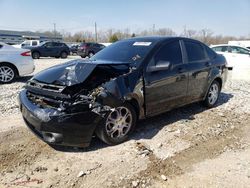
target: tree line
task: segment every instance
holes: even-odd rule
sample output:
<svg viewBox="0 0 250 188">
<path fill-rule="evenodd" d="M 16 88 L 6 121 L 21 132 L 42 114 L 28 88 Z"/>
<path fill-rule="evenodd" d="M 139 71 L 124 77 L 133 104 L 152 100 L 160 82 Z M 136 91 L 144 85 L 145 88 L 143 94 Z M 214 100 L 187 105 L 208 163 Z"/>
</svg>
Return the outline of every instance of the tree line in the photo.
<svg viewBox="0 0 250 188">
<path fill-rule="evenodd" d="M 211 30 L 206 28 L 199 30 L 187 29 L 185 26 L 183 30 L 180 34 L 178 34 L 170 28 L 148 29 L 143 30 L 131 33 L 129 29 L 122 29 L 124 30 L 115 29 L 99 30 L 97 33 L 97 42 L 101 43 L 102 42 L 114 42 L 123 39 L 140 36 L 150 36 L 154 35 L 161 36 L 179 36 L 191 38 L 196 39 L 205 43 L 208 45 L 215 44 L 228 43 L 228 41 L 233 40 L 249 40 L 250 38 L 250 34 L 247 36 L 237 37 L 233 36 L 217 35 Z M 54 32 L 49 31 L 41 32 L 49 36 L 62 36 L 63 40 L 66 42 L 95 42 L 95 33 L 91 31 L 85 30 L 87 31 L 80 31 L 73 34 L 71 32 L 67 32 L 63 31 L 59 32 L 58 31 Z"/>
</svg>

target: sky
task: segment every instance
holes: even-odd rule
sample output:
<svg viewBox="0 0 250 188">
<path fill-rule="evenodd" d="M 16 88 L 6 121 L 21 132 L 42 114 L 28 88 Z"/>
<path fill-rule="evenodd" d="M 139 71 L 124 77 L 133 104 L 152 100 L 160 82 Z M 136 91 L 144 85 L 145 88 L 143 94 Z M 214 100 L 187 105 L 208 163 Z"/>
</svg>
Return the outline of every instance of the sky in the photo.
<svg viewBox="0 0 250 188">
<path fill-rule="evenodd" d="M 127 28 L 132 32 L 153 28 L 155 24 L 155 29 L 164 28 L 170 28 L 178 34 L 182 32 L 184 28 L 198 30 L 206 28 L 211 30 L 215 34 L 238 36 L 250 36 L 250 0 L 122 0 L 60 0 L 0 0 L 0 30 L 37 31 L 53 30 L 53 23 L 56 23 L 56 30 L 74 33 L 83 30 L 94 31 L 94 24 L 96 21 L 98 30 L 103 30 L 111 28 L 123 30 Z"/>
</svg>

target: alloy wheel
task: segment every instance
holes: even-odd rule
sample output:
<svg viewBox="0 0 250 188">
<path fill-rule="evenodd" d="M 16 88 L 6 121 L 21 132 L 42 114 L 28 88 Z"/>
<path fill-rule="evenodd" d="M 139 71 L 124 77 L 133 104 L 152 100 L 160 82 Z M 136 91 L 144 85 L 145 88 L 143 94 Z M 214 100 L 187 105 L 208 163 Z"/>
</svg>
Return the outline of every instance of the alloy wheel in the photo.
<svg viewBox="0 0 250 188">
<path fill-rule="evenodd" d="M 1 66 L 0 69 L 0 81 L 6 83 L 10 82 L 12 79 L 13 81 L 13 79 L 15 75 L 14 71 L 11 67 L 7 66 Z"/>
<path fill-rule="evenodd" d="M 208 97 L 208 101 L 211 105 L 215 104 L 216 100 L 217 101 L 219 93 L 219 88 L 217 84 L 215 83 L 213 83 L 210 88 L 209 90 Z"/>
<path fill-rule="evenodd" d="M 114 139 L 119 139 L 127 135 L 131 128 L 132 124 L 132 114 L 130 110 L 128 108 L 124 107 L 119 107 L 114 110 L 114 111 L 110 113 L 106 120 L 106 131 L 109 136 Z"/>
</svg>

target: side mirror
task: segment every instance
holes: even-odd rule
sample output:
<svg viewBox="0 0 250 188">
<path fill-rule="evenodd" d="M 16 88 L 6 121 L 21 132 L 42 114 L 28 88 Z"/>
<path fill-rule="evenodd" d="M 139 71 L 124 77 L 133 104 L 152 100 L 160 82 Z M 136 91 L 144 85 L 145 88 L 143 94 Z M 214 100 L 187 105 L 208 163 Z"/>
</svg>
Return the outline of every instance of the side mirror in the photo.
<svg viewBox="0 0 250 188">
<path fill-rule="evenodd" d="M 170 66 L 170 62 L 168 61 L 160 61 L 154 66 L 150 66 L 147 68 L 147 72 L 155 72 L 164 70 L 168 70 Z"/>
</svg>

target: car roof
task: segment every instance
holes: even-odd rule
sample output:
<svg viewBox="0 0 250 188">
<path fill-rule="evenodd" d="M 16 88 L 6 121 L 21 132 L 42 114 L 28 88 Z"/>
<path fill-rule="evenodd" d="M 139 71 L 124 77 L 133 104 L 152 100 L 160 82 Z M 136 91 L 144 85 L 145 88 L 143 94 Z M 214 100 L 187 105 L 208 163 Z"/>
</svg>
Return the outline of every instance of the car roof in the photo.
<svg viewBox="0 0 250 188">
<path fill-rule="evenodd" d="M 193 41 L 200 42 L 200 41 L 193 39 L 184 37 L 174 36 L 145 36 L 141 37 L 135 37 L 127 39 L 123 39 L 126 40 L 131 41 L 146 42 L 161 42 L 169 40 L 188 40 Z"/>
</svg>

